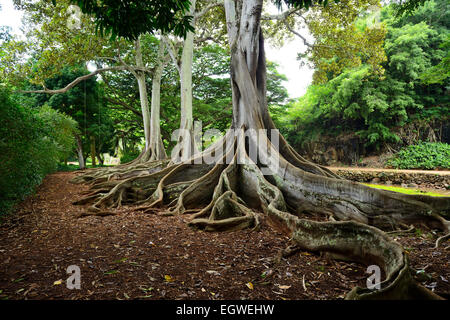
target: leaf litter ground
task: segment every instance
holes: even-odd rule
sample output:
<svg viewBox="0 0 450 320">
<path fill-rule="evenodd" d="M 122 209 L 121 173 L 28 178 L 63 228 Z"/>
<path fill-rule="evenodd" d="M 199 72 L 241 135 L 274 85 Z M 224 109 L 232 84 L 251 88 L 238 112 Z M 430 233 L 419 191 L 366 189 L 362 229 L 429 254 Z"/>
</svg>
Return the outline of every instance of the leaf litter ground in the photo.
<svg viewBox="0 0 450 320">
<path fill-rule="evenodd" d="M 368 275 L 365 267 L 354 263 L 333 261 L 308 252 L 298 252 L 286 258 L 280 258 L 280 252 L 290 245 L 289 238 L 273 230 L 265 222 L 259 231 L 246 230 L 221 233 L 208 233 L 191 229 L 186 223 L 190 216 L 162 216 L 158 214 L 144 214 L 132 207 L 123 207 L 114 211 L 115 215 L 101 217 L 97 216 L 78 217 L 87 208 L 72 205 L 89 186 L 68 183 L 76 173 L 70 172 L 60 172 L 47 176 L 35 194 L 19 205 L 15 213 L 5 218 L 0 228 L 0 299 L 235 299 L 341 299 L 354 285 L 365 286 Z M 448 298 L 450 294 L 450 249 L 447 244 L 437 250 L 433 248 L 436 236 L 429 231 L 395 237 L 407 250 L 416 279 L 425 285 Z M 66 268 L 71 265 L 78 265 L 81 271 L 81 290 L 71 290 L 66 287 Z"/>
</svg>

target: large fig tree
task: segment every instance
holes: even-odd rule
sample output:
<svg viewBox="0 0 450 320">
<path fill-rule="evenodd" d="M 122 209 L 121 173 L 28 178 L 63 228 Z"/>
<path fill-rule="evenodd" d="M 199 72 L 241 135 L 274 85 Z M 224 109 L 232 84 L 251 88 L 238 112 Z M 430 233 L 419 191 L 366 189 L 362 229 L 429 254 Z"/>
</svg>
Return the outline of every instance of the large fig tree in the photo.
<svg viewBox="0 0 450 320">
<path fill-rule="evenodd" d="M 442 217 L 450 214 L 450 197 L 436 198 L 418 195 L 406 195 L 375 189 L 353 182 L 341 179 L 325 168 L 307 161 L 291 148 L 283 137 L 279 136 L 268 112 L 266 96 L 266 68 L 264 50 L 264 39 L 260 24 L 263 0 L 224 0 L 231 59 L 231 76 L 233 111 L 231 128 L 223 138 L 188 160 L 177 163 L 160 161 L 151 162 L 143 166 L 131 168 L 114 176 L 92 178 L 89 174 L 79 177 L 78 181 L 92 180 L 91 194 L 77 202 L 78 204 L 93 203 L 89 210 L 102 213 L 110 208 L 126 204 L 138 205 L 141 210 L 152 210 L 156 207 L 164 207 L 169 214 L 185 214 L 191 216 L 190 225 L 209 231 L 233 230 L 256 226 L 264 221 L 290 235 L 298 248 L 328 254 L 333 257 L 353 260 L 366 264 L 376 264 L 385 270 L 385 277 L 379 290 L 354 288 L 346 298 L 359 299 L 386 298 L 398 299 L 411 298 L 440 298 L 414 282 L 409 272 L 407 257 L 402 247 L 381 230 L 390 230 L 414 223 L 421 223 L 448 233 L 450 229 L 450 222 Z M 288 6 L 308 6 L 312 4 L 310 0 L 284 0 Z"/>
</svg>

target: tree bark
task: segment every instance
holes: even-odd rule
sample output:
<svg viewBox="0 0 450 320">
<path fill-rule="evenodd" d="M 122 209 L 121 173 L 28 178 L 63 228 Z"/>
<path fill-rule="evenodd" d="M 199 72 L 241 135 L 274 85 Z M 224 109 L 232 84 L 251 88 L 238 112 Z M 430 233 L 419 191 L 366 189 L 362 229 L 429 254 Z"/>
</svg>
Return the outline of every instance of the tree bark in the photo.
<svg viewBox="0 0 450 320">
<path fill-rule="evenodd" d="M 194 37 L 195 36 L 193 32 L 188 32 L 184 41 L 181 59 L 179 68 L 180 80 L 181 110 L 181 116 L 179 134 L 176 145 L 172 154 L 172 160 L 176 163 L 186 160 L 198 152 L 198 149 L 195 142 L 194 129 L 192 98 L 193 100 L 192 89 L 192 69 L 193 59 Z M 191 0 L 191 5 L 189 15 L 194 16 L 195 10 L 196 0 Z"/>
<path fill-rule="evenodd" d="M 150 140 L 151 160 L 159 160 L 166 159 L 167 157 L 162 140 L 160 126 L 160 100 L 161 80 L 163 71 L 166 63 L 165 58 L 165 47 L 163 41 L 160 41 L 159 48 L 158 46 L 157 64 L 153 72 L 152 87 L 151 111 Z"/>
<path fill-rule="evenodd" d="M 79 168 L 83 170 L 84 169 L 86 168 L 83 153 L 83 151 L 81 138 L 77 133 L 75 136 L 77 144 L 77 149 L 76 147 L 78 159 L 79 164 Z"/>
<path fill-rule="evenodd" d="M 95 138 L 92 134 L 90 137 L 90 149 L 92 162 L 92 166 L 96 167 L 96 151 L 95 142 Z"/>
<path fill-rule="evenodd" d="M 144 125 L 145 147 L 145 152 L 149 149 L 151 141 L 150 126 L 151 121 L 150 117 L 150 113 L 148 103 L 148 96 L 147 92 L 145 72 L 136 71 L 136 77 L 138 84 L 140 99 L 142 116 Z M 135 41 L 135 55 L 136 65 L 139 69 L 144 67 L 140 42 L 140 38 Z"/>
</svg>

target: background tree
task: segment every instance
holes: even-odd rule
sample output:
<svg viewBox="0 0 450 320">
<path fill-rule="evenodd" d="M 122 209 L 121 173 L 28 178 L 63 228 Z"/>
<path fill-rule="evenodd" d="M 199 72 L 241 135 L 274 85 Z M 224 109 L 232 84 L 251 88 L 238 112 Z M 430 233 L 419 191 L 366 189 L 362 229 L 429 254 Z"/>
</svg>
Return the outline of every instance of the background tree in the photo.
<svg viewBox="0 0 450 320">
<path fill-rule="evenodd" d="M 290 105 L 286 114 L 278 118 L 281 127 L 291 143 L 300 149 L 310 142 L 320 140 L 325 136 L 356 133 L 366 147 L 368 152 L 380 149 L 387 145 L 402 146 L 417 142 L 422 139 L 443 139 L 442 134 L 434 134 L 430 126 L 436 121 L 440 122 L 439 127 L 448 121 L 449 108 L 449 97 L 446 91 L 449 79 L 444 72 L 440 73 L 441 79 L 435 83 L 425 83 L 421 80 L 445 64 L 446 53 L 441 47 L 449 33 L 447 14 L 442 9 L 443 1 L 430 1 L 410 16 L 395 20 L 395 10 L 390 6 L 382 9 L 380 13 L 381 23 L 386 25 L 387 33 L 384 45 L 387 61 L 382 65 L 385 71 L 383 77 L 379 77 L 367 63 L 358 67 L 348 68 L 326 83 L 310 86 L 306 94 Z M 431 132 L 430 137 L 414 135 L 407 128 L 414 125 L 421 126 L 423 133 Z M 371 22 L 372 15 L 358 19 L 357 25 L 365 25 Z"/>
<path fill-rule="evenodd" d="M 378 23 L 380 4 L 378 0 L 357 1 L 349 0 L 342 0 L 337 2 L 331 1 L 327 6 L 313 5 L 309 8 L 301 8 L 293 7 L 275 15 L 266 14 L 262 15 L 262 24 L 266 31 L 268 40 L 278 46 L 295 37 L 300 38 L 307 49 L 299 54 L 299 58 L 303 64 L 308 63 L 315 71 L 313 77 L 314 83 L 322 83 L 339 74 L 345 69 L 359 66 L 363 63 L 371 66 L 373 74 L 383 75 L 383 69 L 381 65 L 386 59 L 383 48 L 383 43 L 386 31 L 383 25 Z M 358 17 L 366 12 L 370 13 L 370 23 L 363 25 L 357 25 Z M 314 39 L 308 40 L 308 31 Z"/>
<path fill-rule="evenodd" d="M 50 95 L 43 93 L 38 93 L 30 94 L 28 101 L 30 105 L 35 107 L 47 104 L 54 109 L 61 111 L 73 118 L 79 125 L 80 131 L 76 134 L 77 146 L 77 152 L 79 156 L 79 163 L 82 168 L 87 156 L 90 151 L 92 164 L 95 165 L 96 159 L 101 152 L 109 151 L 111 146 L 110 141 L 113 130 L 111 121 L 109 117 L 109 113 L 104 104 L 103 93 L 95 78 L 89 78 L 65 93 Z M 79 66 L 74 68 L 67 67 L 62 70 L 62 74 L 46 81 L 45 87 L 51 90 L 54 88 L 59 88 L 75 78 L 85 75 L 89 73 L 84 66 Z M 104 161 L 100 158 L 100 162 Z"/>
<path fill-rule="evenodd" d="M 96 61 L 97 70 L 78 78 L 73 79 L 52 91 L 44 86 L 43 90 L 36 90 L 32 92 L 41 92 L 49 94 L 63 93 L 82 81 L 98 74 L 110 71 L 127 71 L 136 77 L 140 94 L 141 112 L 144 126 L 145 148 L 143 159 L 139 158 L 138 161 L 146 161 L 150 155 L 164 158 L 165 154 L 160 140 L 158 112 L 154 112 L 153 139 L 150 133 L 152 120 L 150 114 L 146 81 L 146 74 L 151 74 L 159 68 L 150 67 L 151 63 L 158 65 L 158 60 L 154 54 L 143 58 L 140 38 L 131 42 L 123 39 L 115 41 L 104 37 L 95 32 L 95 27 L 90 18 L 84 14 L 80 16 L 79 26 L 69 26 L 72 11 L 68 1 L 60 1 L 52 5 L 49 0 L 43 0 L 38 2 L 30 1 L 22 1 L 17 3 L 18 8 L 25 10 L 25 19 L 28 29 L 26 33 L 28 42 L 16 41 L 10 48 L 11 55 L 7 58 L 15 57 L 13 74 L 21 76 L 25 75 L 34 83 L 44 85 L 45 80 L 60 73 L 64 66 Z M 20 63 L 23 57 L 30 54 L 37 58 Z M 5 68 L 5 72 L 11 70 Z M 53 63 L 56 59 L 58 63 Z"/>
</svg>

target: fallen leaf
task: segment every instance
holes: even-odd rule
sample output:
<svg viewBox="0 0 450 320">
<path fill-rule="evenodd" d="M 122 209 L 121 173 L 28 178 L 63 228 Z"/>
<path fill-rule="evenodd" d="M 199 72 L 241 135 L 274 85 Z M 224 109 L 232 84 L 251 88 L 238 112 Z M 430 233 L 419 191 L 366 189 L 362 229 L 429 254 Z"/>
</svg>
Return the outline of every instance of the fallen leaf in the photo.
<svg viewBox="0 0 450 320">
<path fill-rule="evenodd" d="M 25 296 L 32 290 L 39 287 L 40 286 L 36 283 L 32 283 L 28 289 L 24 292 L 24 296 Z M 1 294 L 1 289 L 0 292 Z"/>
<path fill-rule="evenodd" d="M 106 275 L 114 274 L 120 272 L 117 270 L 111 270 L 104 273 Z"/>
<path fill-rule="evenodd" d="M 207 270 L 206 273 L 214 275 L 219 275 L 221 274 L 217 271 L 213 270 Z"/>
<path fill-rule="evenodd" d="M 292 286 L 284 285 L 279 285 L 278 287 L 283 290 L 286 290 L 290 288 Z"/>
<path fill-rule="evenodd" d="M 62 283 L 62 279 L 56 281 L 52 284 L 55 285 L 61 285 Z"/>
<path fill-rule="evenodd" d="M 304 291 L 308 291 L 307 290 L 305 283 L 305 275 L 303 275 L 302 282 L 302 286 L 303 284 Z"/>
<path fill-rule="evenodd" d="M 124 258 L 114 261 L 114 263 L 120 263 L 124 262 L 129 258 L 124 257 L 126 258 Z"/>
<path fill-rule="evenodd" d="M 165 281 L 169 282 L 173 282 L 174 280 L 170 275 L 166 275 L 164 276 L 165 280 Z"/>
</svg>

